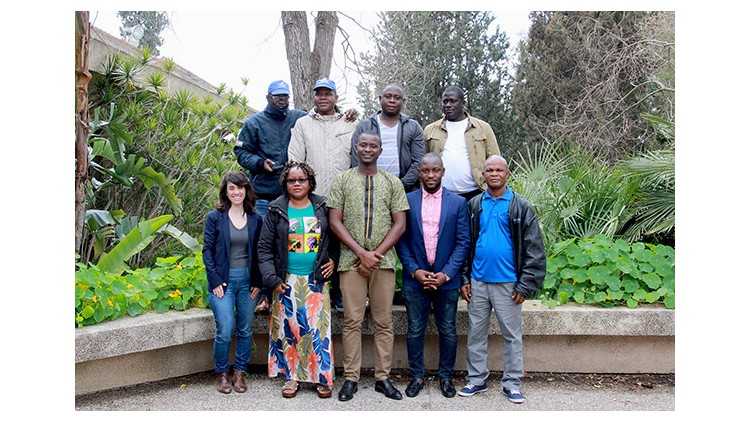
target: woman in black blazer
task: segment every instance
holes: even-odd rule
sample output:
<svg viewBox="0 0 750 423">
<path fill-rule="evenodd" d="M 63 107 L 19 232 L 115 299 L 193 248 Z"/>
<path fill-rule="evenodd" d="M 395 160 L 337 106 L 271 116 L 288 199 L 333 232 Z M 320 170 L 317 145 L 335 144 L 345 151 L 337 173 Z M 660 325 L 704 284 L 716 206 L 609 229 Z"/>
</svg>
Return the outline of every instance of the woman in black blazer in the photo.
<svg viewBox="0 0 750 423">
<path fill-rule="evenodd" d="M 248 178 L 241 172 L 228 172 L 222 179 L 217 207 L 206 216 L 204 231 L 203 258 L 207 274 L 209 293 L 209 304 L 214 314 L 216 329 L 213 352 L 218 391 L 227 394 L 234 390 L 240 393 L 248 390 L 245 374 L 251 355 L 251 329 L 256 304 L 262 283 L 259 272 L 256 249 L 261 227 L 261 218 L 254 212 L 255 194 Z M 230 367 L 228 361 L 230 343 L 235 324 L 237 328 L 237 338 L 234 364 L 230 382 Z"/>
</svg>

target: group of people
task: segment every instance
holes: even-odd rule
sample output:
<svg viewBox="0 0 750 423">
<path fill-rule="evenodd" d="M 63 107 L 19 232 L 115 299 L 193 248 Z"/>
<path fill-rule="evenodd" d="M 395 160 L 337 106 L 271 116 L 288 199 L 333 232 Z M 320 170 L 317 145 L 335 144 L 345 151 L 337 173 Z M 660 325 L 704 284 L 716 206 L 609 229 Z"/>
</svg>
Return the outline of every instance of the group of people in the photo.
<svg viewBox="0 0 750 423">
<path fill-rule="evenodd" d="M 358 390 L 362 351 L 362 323 L 368 306 L 374 327 L 375 391 L 398 401 L 403 396 L 390 378 L 393 345 L 392 303 L 395 289 L 395 271 L 399 259 L 403 267 L 403 293 L 408 318 L 407 349 L 411 377 L 404 394 L 415 398 L 425 386 L 424 339 L 429 314 L 433 312 L 439 336 L 439 389 L 445 397 L 470 396 L 487 390 L 488 327 L 493 309 L 504 339 L 503 392 L 511 402 L 524 403 L 521 385 L 523 370 L 521 304 L 541 286 L 546 271 L 543 239 L 533 208 L 507 185 L 510 172 L 489 124 L 466 113 L 463 91 L 457 86 L 446 87 L 441 98 L 444 117 L 422 129 L 419 123 L 402 113 L 405 92 L 397 85 L 387 85 L 379 95 L 381 110 L 356 124 L 356 111 L 340 112 L 335 82 L 323 78 L 314 85 L 314 109 L 307 113 L 289 108 L 289 85 L 279 80 L 269 84 L 266 109 L 251 116 L 241 129 L 235 151 L 239 164 L 252 176 L 229 171 L 221 182 L 218 205 L 206 217 L 203 254 L 209 285 L 209 302 L 216 321 L 214 357 L 218 391 L 225 393 L 247 391 L 246 375 L 251 349 L 251 327 L 256 305 L 265 293 L 270 299 L 268 375 L 285 379 L 281 395 L 294 398 L 302 383 L 312 383 L 321 399 L 331 397 L 334 375 L 331 329 L 331 305 L 340 301 L 343 308 L 342 332 L 344 381 L 337 395 L 340 401 L 350 401 Z M 456 317 L 459 295 L 467 302 L 469 321 L 467 353 L 468 383 L 457 392 L 452 382 L 457 350 Z M 229 347 L 234 327 L 237 335 L 234 365 L 229 368 Z"/>
</svg>

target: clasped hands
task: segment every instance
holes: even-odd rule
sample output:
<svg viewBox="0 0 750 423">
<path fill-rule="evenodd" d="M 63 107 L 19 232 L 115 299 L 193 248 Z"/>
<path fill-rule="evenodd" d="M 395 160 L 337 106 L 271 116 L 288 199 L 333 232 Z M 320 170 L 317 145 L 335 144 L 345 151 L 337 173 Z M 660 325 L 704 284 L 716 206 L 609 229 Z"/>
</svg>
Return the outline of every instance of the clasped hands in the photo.
<svg viewBox="0 0 750 423">
<path fill-rule="evenodd" d="M 421 269 L 419 269 L 414 272 L 414 277 L 423 287 L 423 289 L 429 289 L 436 290 L 442 285 L 449 280 L 446 274 L 442 272 L 431 272 Z"/>
</svg>

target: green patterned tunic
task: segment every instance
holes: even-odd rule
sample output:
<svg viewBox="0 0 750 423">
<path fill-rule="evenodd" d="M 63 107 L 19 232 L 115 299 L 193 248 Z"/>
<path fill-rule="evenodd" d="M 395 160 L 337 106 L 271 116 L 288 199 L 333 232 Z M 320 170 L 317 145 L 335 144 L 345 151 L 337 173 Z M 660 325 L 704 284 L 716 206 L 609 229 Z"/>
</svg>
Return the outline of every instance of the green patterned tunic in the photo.
<svg viewBox="0 0 750 423">
<path fill-rule="evenodd" d="M 370 251 L 374 250 L 383 240 L 393 224 L 392 213 L 410 210 L 403 186 L 398 178 L 388 173 L 379 170 L 374 176 L 366 176 L 360 173 L 357 167 L 340 173 L 333 182 L 327 201 L 328 207 L 338 209 L 343 212 L 343 223 L 355 241 L 364 248 Z M 352 270 L 358 260 L 357 255 L 342 243 L 340 263 L 338 270 L 342 272 Z M 391 248 L 380 263 L 380 269 L 395 269 L 397 259 L 395 251 Z"/>
</svg>

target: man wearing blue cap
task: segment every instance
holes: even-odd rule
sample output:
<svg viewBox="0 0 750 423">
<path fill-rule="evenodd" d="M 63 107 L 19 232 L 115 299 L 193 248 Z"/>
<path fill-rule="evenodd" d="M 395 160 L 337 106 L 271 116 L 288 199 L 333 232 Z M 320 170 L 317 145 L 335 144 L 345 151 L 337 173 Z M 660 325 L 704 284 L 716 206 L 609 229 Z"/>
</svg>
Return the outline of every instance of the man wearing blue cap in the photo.
<svg viewBox="0 0 750 423">
<path fill-rule="evenodd" d="M 291 129 L 299 118 L 306 115 L 302 110 L 289 109 L 289 85 L 280 79 L 272 82 L 269 86 L 266 98 L 268 103 L 265 109 L 261 112 L 255 113 L 246 120 L 238 136 L 238 142 L 234 149 L 235 154 L 240 165 L 248 171 L 257 196 L 256 207 L 258 214 L 262 216 L 266 214 L 268 203 L 278 197 L 282 191 L 279 181 L 280 170 L 287 161 L 287 148 L 291 134 Z"/>
</svg>

